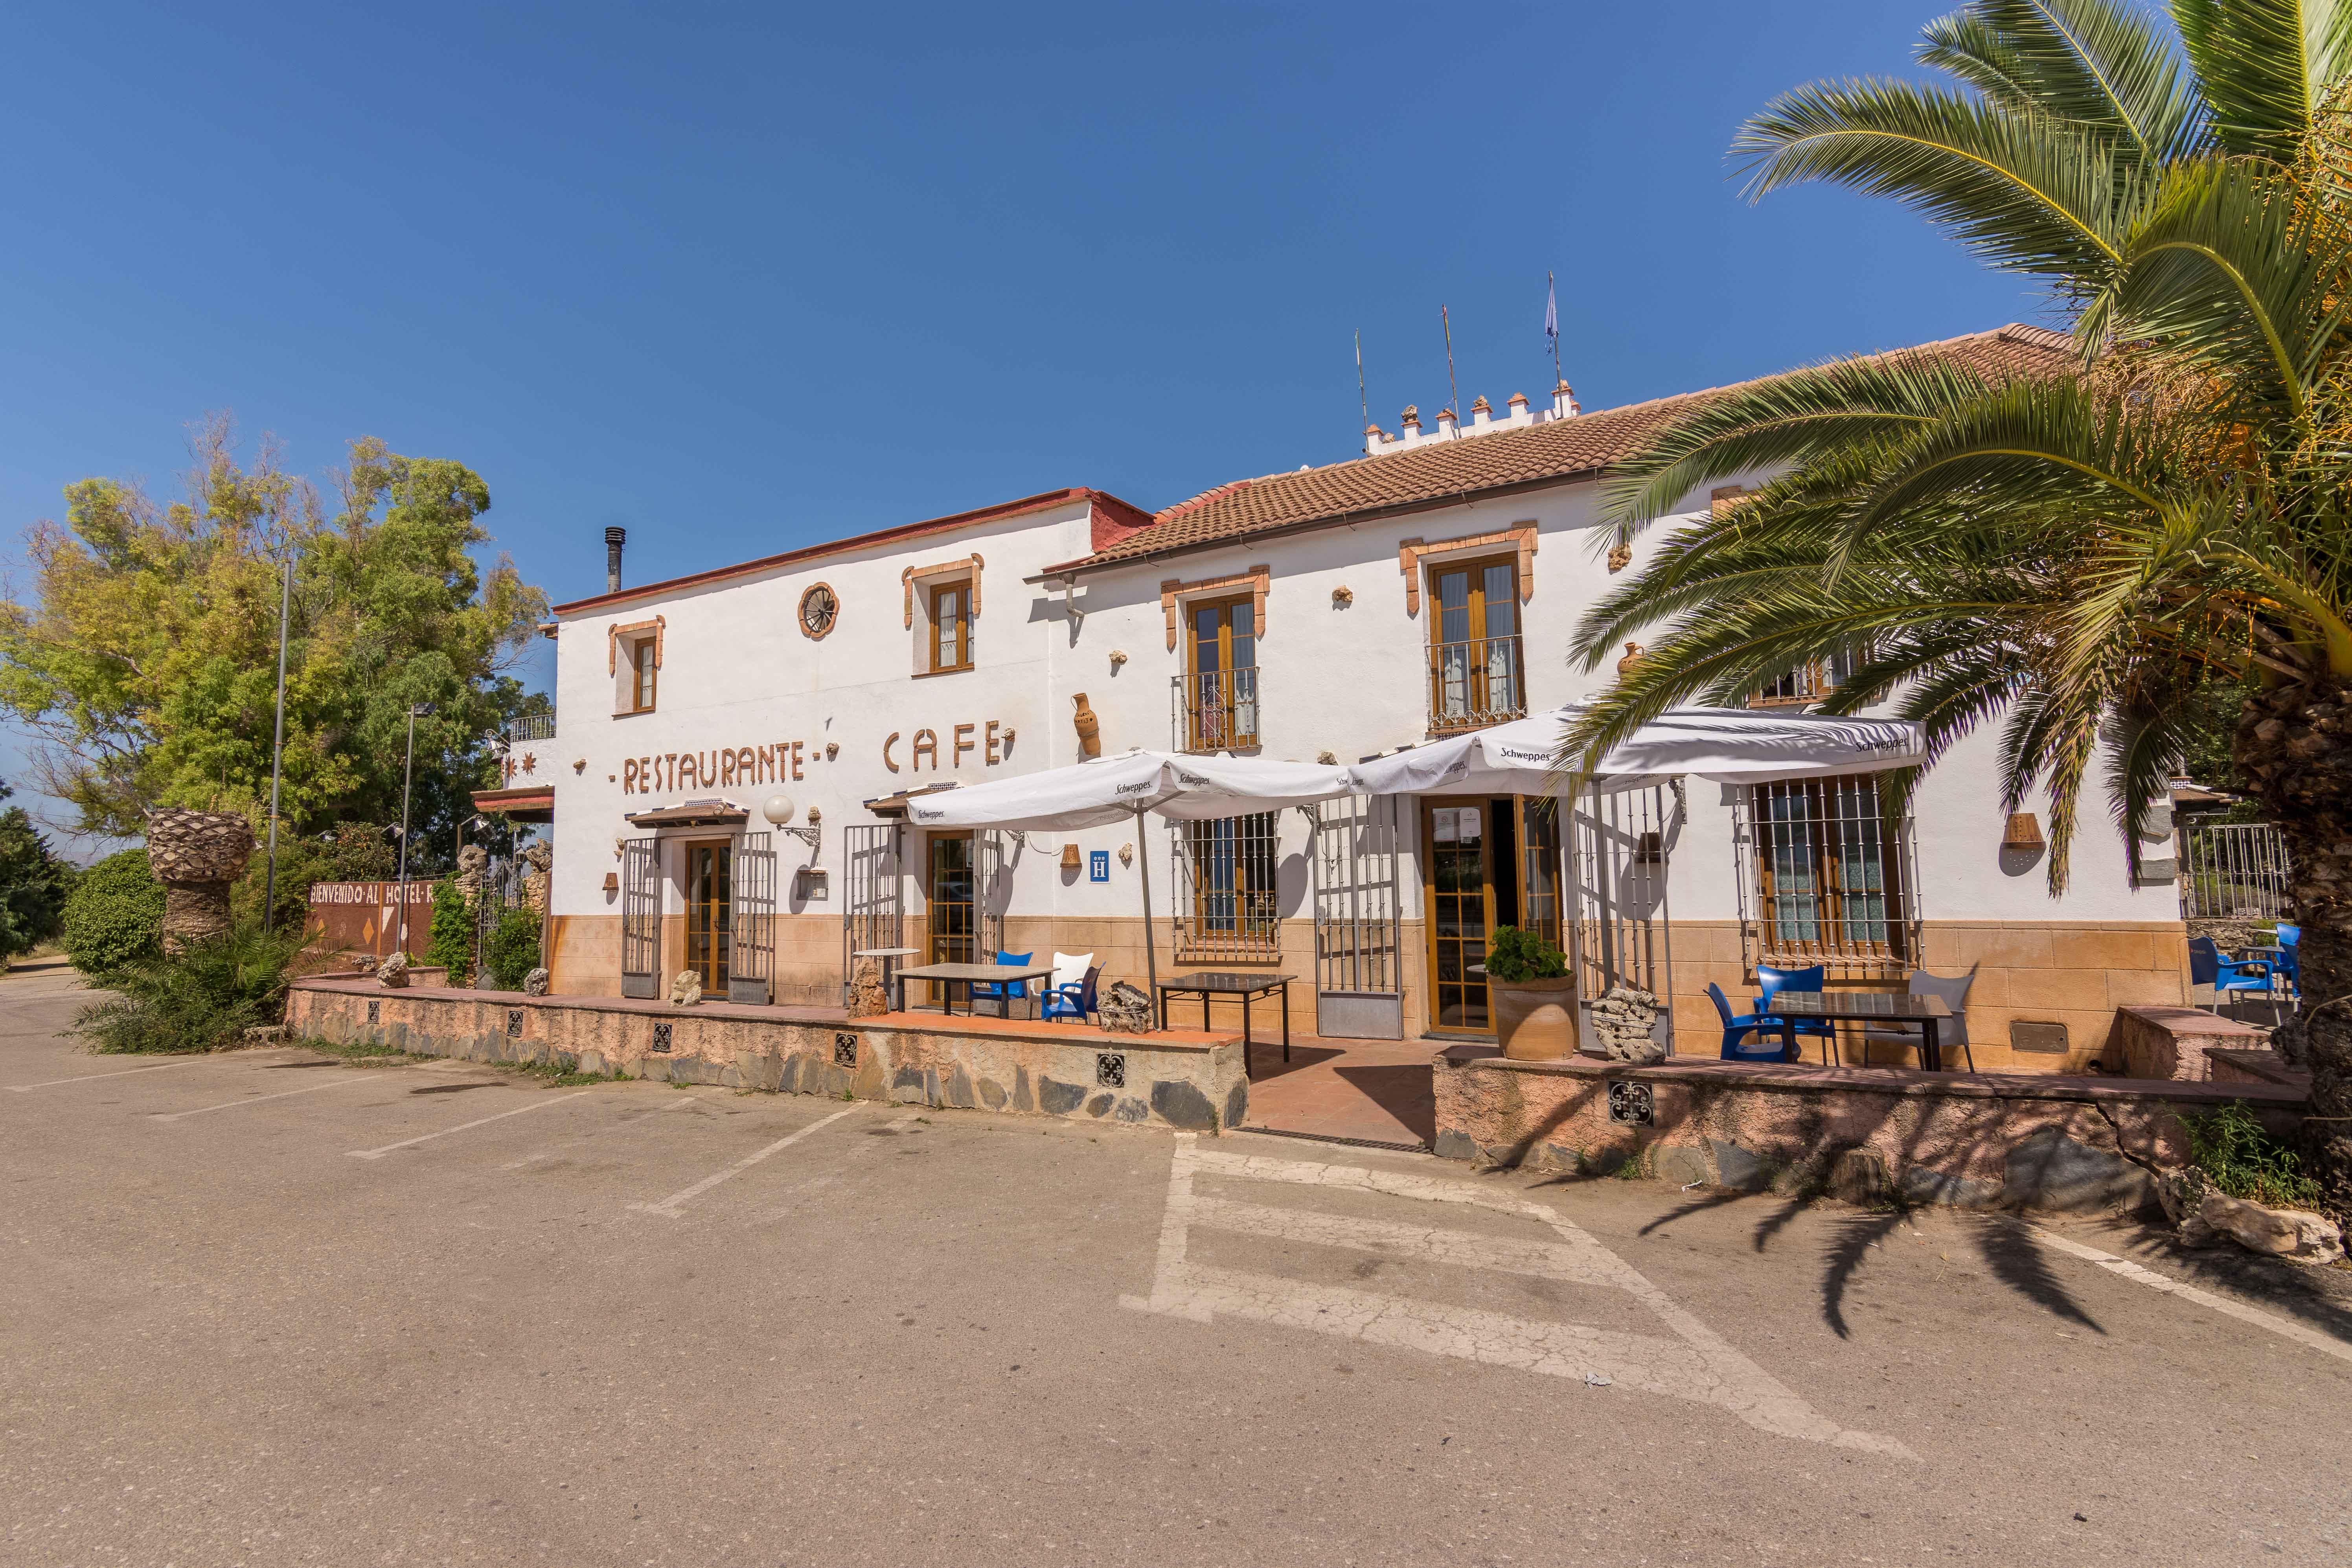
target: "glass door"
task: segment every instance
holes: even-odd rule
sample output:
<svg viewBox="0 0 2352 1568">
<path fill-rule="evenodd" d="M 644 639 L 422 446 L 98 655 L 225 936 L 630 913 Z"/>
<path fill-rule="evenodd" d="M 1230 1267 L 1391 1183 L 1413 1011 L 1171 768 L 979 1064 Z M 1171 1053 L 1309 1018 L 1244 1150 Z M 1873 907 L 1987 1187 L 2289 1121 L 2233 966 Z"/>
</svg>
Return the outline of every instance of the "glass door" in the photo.
<svg viewBox="0 0 2352 1568">
<path fill-rule="evenodd" d="M 933 834 L 929 837 L 926 889 L 929 907 L 927 963 L 975 963 L 975 879 L 972 835 L 965 834 Z M 941 985 L 932 986 L 935 1000 L 942 994 Z"/>
<path fill-rule="evenodd" d="M 1432 724 L 1440 731 L 1478 727 L 1522 713 L 1516 565 L 1507 562 L 1433 570 L 1430 587 L 1436 612 L 1432 624 Z"/>
<path fill-rule="evenodd" d="M 1487 938 L 1496 920 L 1489 804 L 1482 799 L 1452 803 L 1423 800 L 1423 834 L 1426 918 L 1429 929 L 1431 991 L 1429 1026 L 1433 1032 L 1486 1033 L 1492 1028 L 1484 966 Z"/>
<path fill-rule="evenodd" d="M 1193 605 L 1190 613 L 1190 690 L 1187 694 L 1186 750 L 1207 751 L 1257 745 L 1254 599 Z"/>
<path fill-rule="evenodd" d="M 729 980 L 731 957 L 732 870 L 730 841 L 688 842 L 687 848 L 687 967 L 699 974 L 705 992 L 724 994 Z"/>
</svg>

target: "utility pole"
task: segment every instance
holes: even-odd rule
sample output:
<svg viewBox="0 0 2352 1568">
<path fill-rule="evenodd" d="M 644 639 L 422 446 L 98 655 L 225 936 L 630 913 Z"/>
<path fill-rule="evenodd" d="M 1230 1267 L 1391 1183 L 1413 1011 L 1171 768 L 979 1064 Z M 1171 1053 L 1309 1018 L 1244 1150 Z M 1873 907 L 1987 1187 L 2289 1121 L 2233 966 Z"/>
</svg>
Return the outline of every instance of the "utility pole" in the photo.
<svg viewBox="0 0 2352 1568">
<path fill-rule="evenodd" d="M 404 952 L 408 910 L 406 896 L 411 803 L 415 721 L 419 715 L 431 713 L 430 704 L 411 704 L 408 710 L 407 750 L 404 773 L 404 794 L 397 875 L 397 911 L 394 918 L 395 952 Z"/>
<path fill-rule="evenodd" d="M 295 550 L 289 540 L 283 569 L 280 624 L 278 654 L 275 733 L 265 884 L 264 934 L 269 934 L 274 921 L 275 860 L 278 835 L 289 639 L 290 626 L 290 601 Z"/>
</svg>

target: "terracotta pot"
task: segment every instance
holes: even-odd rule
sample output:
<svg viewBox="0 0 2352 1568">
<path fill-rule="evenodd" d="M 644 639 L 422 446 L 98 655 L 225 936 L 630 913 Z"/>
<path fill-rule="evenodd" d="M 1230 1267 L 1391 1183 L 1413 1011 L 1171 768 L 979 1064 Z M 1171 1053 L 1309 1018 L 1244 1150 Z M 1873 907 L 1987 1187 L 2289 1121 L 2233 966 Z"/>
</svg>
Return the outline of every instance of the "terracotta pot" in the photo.
<svg viewBox="0 0 2352 1568">
<path fill-rule="evenodd" d="M 1578 997 L 1572 976 L 1511 983 L 1490 979 L 1489 991 L 1498 1039 L 1507 1058 L 1517 1059 L 1552 1059 L 1574 1054 L 1578 1047 L 1576 1015 Z"/>
</svg>

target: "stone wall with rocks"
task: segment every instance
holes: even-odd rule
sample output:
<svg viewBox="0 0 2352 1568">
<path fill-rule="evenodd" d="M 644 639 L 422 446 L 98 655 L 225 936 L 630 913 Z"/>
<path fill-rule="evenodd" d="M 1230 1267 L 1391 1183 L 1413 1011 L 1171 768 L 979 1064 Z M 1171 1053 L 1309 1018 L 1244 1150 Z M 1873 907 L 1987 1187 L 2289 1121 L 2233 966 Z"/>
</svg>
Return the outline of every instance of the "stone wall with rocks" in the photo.
<svg viewBox="0 0 2352 1568">
<path fill-rule="evenodd" d="M 1442 1053 L 1435 1065 L 1435 1153 L 1487 1167 L 1519 1166 L 1587 1174 L 1633 1170 L 1662 1181 L 1792 1193 L 1828 1191 L 1858 1202 L 1892 1200 L 1969 1206 L 2131 1210 L 2155 1202 L 2157 1173 L 2184 1164 L 2189 1151 L 2182 1114 L 2243 1099 L 2283 1134 L 2299 1123 L 2303 1093 L 2276 1086 L 2075 1079 L 2024 1074 L 1937 1074 L 1893 1068 L 1829 1068 L 1800 1065 L 1707 1062 L 1638 1067 L 1593 1060 L 1511 1061 L 1486 1047 L 1459 1046 Z"/>
<path fill-rule="evenodd" d="M 422 1055 L 497 1062 L 551 1063 L 583 1072 L 957 1109 L 979 1109 L 1153 1124 L 1214 1133 L 1241 1125 L 1248 1111 L 1248 1085 L 1240 1036 L 1179 1031 L 1138 1037 L 1063 1024 L 896 1013 L 851 1019 L 831 1009 L 753 1007 L 707 1000 L 690 1008 L 615 998 L 551 997 L 436 987 L 419 982 L 390 992 L 370 979 L 305 979 L 289 987 L 285 1020 L 290 1037 L 382 1044 Z"/>
</svg>

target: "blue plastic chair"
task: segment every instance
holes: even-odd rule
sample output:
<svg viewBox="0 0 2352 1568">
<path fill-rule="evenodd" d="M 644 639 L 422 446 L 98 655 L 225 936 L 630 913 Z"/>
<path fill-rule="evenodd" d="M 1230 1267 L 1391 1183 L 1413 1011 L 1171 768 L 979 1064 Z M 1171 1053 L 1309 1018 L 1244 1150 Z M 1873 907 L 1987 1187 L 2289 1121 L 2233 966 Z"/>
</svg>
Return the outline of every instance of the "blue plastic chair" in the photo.
<svg viewBox="0 0 2352 1568">
<path fill-rule="evenodd" d="M 2215 993 L 2213 1010 L 2217 1013 L 2231 993 L 2259 993 L 2266 999 L 2273 999 L 2274 967 L 2269 961 L 2232 958 L 2221 953 L 2212 938 L 2200 936 L 2190 939 L 2189 945 L 2191 985 L 2210 985 Z"/>
<path fill-rule="evenodd" d="M 1710 983 L 1706 990 L 1717 1010 L 1724 1027 L 1721 1059 L 1738 1061 L 1788 1061 L 1787 1049 L 1778 1034 L 1774 1020 L 1762 1019 L 1753 1015 L 1734 1016 L 1719 985 Z M 1764 1034 L 1761 1042 L 1750 1042 L 1745 1037 L 1752 1034 Z"/>
<path fill-rule="evenodd" d="M 2300 999 L 2299 941 L 2300 931 L 2297 925 L 2281 923 L 2276 928 L 2276 965 L 2279 972 L 2285 977 L 2294 994 Z"/>
<path fill-rule="evenodd" d="M 1799 970 L 1787 970 L 1759 964 L 1756 971 L 1763 993 L 1755 1008 L 1756 1015 L 1769 1026 L 1779 1029 L 1783 1020 L 1770 1016 L 1771 1004 L 1778 992 L 1818 993 L 1825 987 L 1826 972 L 1824 964 Z M 1828 1020 L 1801 1018 L 1795 1021 L 1801 1058 L 1802 1037 L 1811 1037 L 1824 1040 L 1824 1061 L 1836 1042 L 1835 1024 Z"/>
<path fill-rule="evenodd" d="M 1102 966 L 1093 965 L 1087 970 L 1082 981 L 1047 989 L 1041 1016 L 1044 1020 L 1070 1019 L 1084 1023 L 1089 1015 L 1098 1015 L 1097 987 Z"/>
<path fill-rule="evenodd" d="M 1010 1016 L 1010 1002 L 1014 999 L 1025 1000 L 1029 999 L 1028 982 L 1024 980 L 1004 983 L 975 982 L 971 988 L 971 998 L 992 1000 L 1000 1003 L 1000 1016 Z M 1005 966 L 1025 966 L 1032 962 L 1034 953 L 1019 953 L 999 951 L 992 960 L 996 964 Z"/>
</svg>

